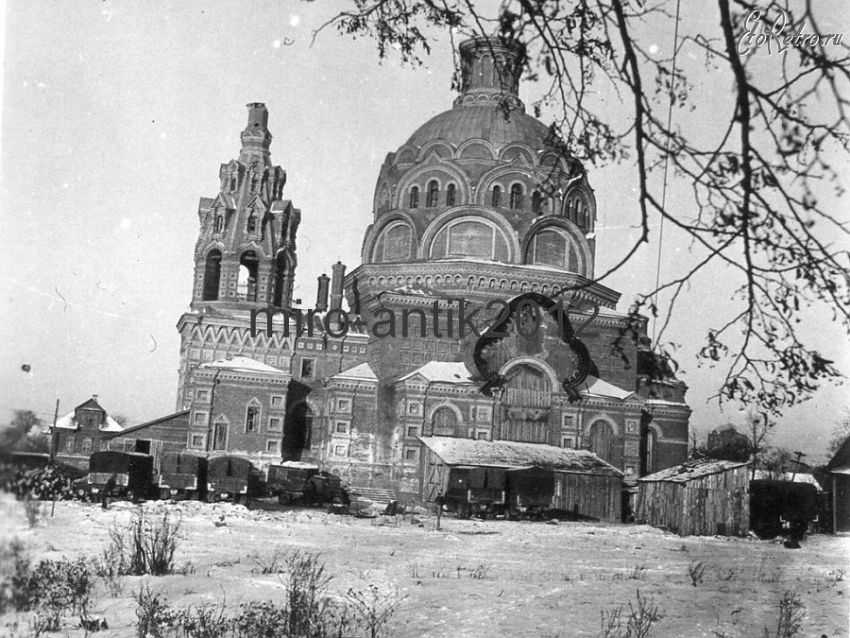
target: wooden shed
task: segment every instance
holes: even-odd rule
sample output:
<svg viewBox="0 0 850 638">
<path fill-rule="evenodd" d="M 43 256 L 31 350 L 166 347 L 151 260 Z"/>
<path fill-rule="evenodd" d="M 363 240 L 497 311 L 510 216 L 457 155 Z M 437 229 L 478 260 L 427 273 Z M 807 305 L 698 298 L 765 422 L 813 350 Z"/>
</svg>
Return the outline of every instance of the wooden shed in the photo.
<svg viewBox="0 0 850 638">
<path fill-rule="evenodd" d="M 424 502 L 434 502 L 439 495 L 446 495 L 451 488 L 450 479 L 454 470 L 470 468 L 491 468 L 503 470 L 506 474 L 505 491 L 505 502 L 510 509 L 533 503 L 545 510 L 560 510 L 580 517 L 620 523 L 622 502 L 622 472 L 588 451 L 557 447 L 549 445 L 509 441 L 490 441 L 436 436 L 419 438 L 423 445 L 420 456 L 421 486 L 420 496 Z"/>
<path fill-rule="evenodd" d="M 709 459 L 687 462 L 638 479 L 638 494 L 635 515 L 636 522 L 666 529 L 681 535 L 713 535 L 742 536 L 747 533 L 749 525 L 749 476 L 747 463 Z"/>
<path fill-rule="evenodd" d="M 828 477 L 827 486 L 829 494 L 829 506 L 832 513 L 832 533 L 844 531 L 850 531 L 850 437 L 848 437 L 838 449 L 833 457 L 824 469 Z"/>
</svg>

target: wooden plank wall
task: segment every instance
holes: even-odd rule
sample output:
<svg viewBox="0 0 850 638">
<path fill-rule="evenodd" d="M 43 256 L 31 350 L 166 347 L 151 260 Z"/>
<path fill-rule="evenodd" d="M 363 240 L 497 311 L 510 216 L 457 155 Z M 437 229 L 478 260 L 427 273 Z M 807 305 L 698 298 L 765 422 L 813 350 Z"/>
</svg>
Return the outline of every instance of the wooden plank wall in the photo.
<svg viewBox="0 0 850 638">
<path fill-rule="evenodd" d="M 747 533 L 749 526 L 749 477 L 746 465 L 731 470 L 693 479 L 685 483 L 659 481 L 639 483 L 635 522 L 661 527 L 682 535 L 713 535 L 742 536 Z"/>
<path fill-rule="evenodd" d="M 435 452 L 423 445 L 422 449 L 420 471 L 421 471 L 420 484 L 420 497 L 423 503 L 429 503 L 434 501 L 438 495 L 445 494 L 448 486 L 448 480 L 449 468 Z"/>
<path fill-rule="evenodd" d="M 552 502 L 554 508 L 572 512 L 579 515 L 611 522 L 620 522 L 622 502 L 621 494 L 622 488 L 622 481 L 620 477 L 615 475 L 603 475 L 555 472 L 556 487 Z"/>
</svg>

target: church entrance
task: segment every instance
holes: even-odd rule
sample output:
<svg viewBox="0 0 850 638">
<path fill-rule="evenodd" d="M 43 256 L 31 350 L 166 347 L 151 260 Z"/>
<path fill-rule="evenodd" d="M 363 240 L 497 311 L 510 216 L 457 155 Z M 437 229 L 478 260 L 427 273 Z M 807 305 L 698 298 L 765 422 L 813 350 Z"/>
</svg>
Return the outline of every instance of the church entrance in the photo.
<svg viewBox="0 0 850 638">
<path fill-rule="evenodd" d="M 527 364 L 521 364 L 507 371 L 508 380 L 502 397 L 503 419 L 501 438 L 505 440 L 538 443 L 548 443 L 548 423 L 551 401 L 550 381 L 542 370 Z"/>
<path fill-rule="evenodd" d="M 314 413 L 307 401 L 306 397 L 309 392 L 308 387 L 296 382 L 291 382 L 289 386 L 287 412 L 285 419 L 283 438 L 282 456 L 283 460 L 300 461 L 305 454 L 310 454 L 313 441 Z M 317 444 L 321 445 L 321 440 L 316 440 Z"/>
</svg>

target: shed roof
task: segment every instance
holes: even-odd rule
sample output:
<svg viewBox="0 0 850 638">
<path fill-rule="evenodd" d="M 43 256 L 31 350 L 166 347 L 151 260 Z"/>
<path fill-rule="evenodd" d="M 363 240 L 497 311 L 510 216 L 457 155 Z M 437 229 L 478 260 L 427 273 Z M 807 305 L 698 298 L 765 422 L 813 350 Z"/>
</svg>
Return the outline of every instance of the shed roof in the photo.
<svg viewBox="0 0 850 638">
<path fill-rule="evenodd" d="M 535 467 L 570 472 L 593 474 L 604 474 L 622 476 L 621 472 L 589 451 L 557 447 L 549 445 L 508 441 L 491 441 L 449 437 L 433 436 L 435 437 L 420 437 L 420 441 L 442 459 L 446 464 L 457 465 L 501 467 L 508 469 L 517 469 Z"/>
<path fill-rule="evenodd" d="M 640 478 L 638 482 L 659 482 L 663 481 L 684 483 L 692 480 L 746 466 L 748 462 L 742 462 L 708 459 L 700 459 L 683 463 Z"/>
<path fill-rule="evenodd" d="M 147 428 L 155 425 L 159 425 L 167 422 L 173 420 L 188 416 L 190 409 L 184 410 L 151 420 L 113 433 L 113 434 L 110 438 L 116 438 L 119 436 L 124 436 Z"/>
</svg>

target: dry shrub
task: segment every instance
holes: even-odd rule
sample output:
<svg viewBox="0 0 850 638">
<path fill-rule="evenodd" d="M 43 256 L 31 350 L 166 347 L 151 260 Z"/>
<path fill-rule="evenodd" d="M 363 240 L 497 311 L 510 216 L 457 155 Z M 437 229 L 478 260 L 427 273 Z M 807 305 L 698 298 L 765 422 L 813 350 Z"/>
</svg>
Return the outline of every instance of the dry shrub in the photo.
<svg viewBox="0 0 850 638">
<path fill-rule="evenodd" d="M 651 599 L 642 598 L 639 589 L 636 594 L 636 602 L 630 602 L 626 605 L 621 605 L 609 612 L 602 611 L 601 616 L 601 625 L 600 638 L 649 638 L 653 625 L 663 619 L 663 610 Z"/>
<path fill-rule="evenodd" d="M 173 517 L 167 510 L 158 517 L 146 518 L 143 511 L 139 509 L 129 527 L 121 526 L 114 522 L 109 530 L 110 543 L 103 551 L 98 561 L 100 575 L 106 573 L 105 579 L 113 579 L 118 576 L 129 575 L 164 575 L 172 573 L 174 568 L 174 555 L 178 544 L 181 520 Z"/>
</svg>

